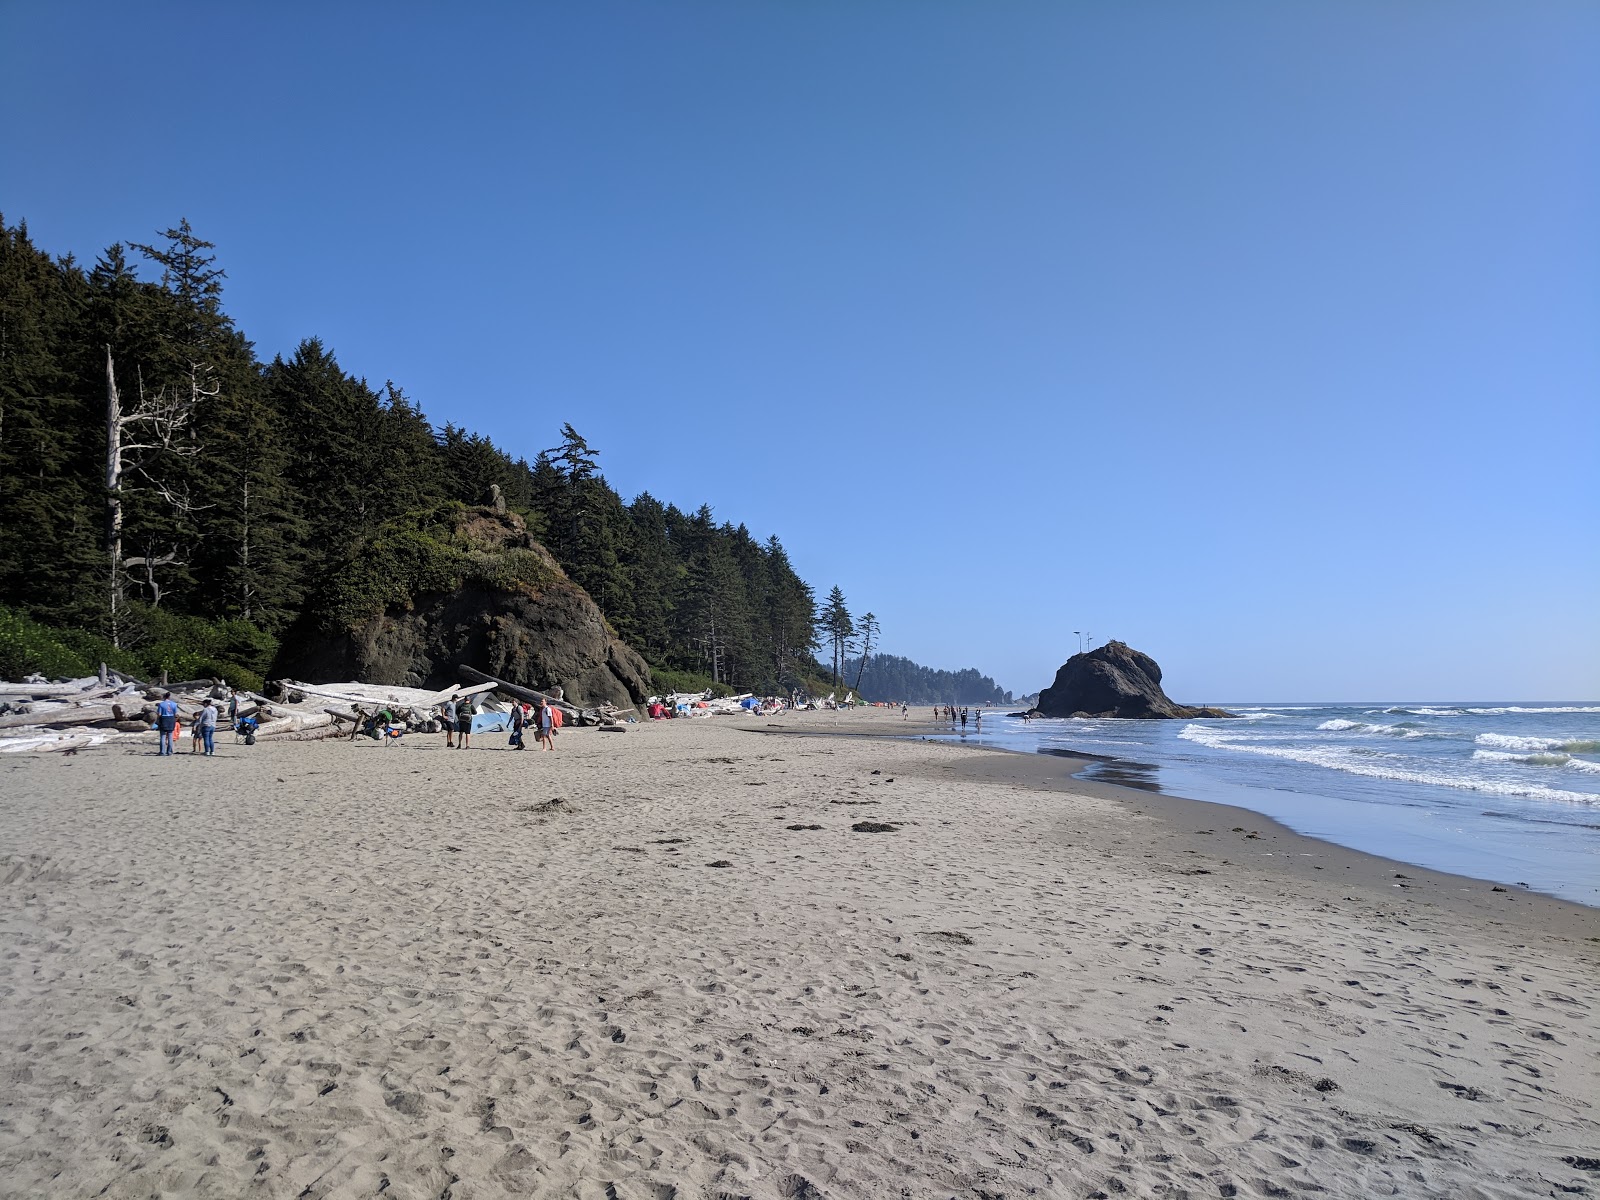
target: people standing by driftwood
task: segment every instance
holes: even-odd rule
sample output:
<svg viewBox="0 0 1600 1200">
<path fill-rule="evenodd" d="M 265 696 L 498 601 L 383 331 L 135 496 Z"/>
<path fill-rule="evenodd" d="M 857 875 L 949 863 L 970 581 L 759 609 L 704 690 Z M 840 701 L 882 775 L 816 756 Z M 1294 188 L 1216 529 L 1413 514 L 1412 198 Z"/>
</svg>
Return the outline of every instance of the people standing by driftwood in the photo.
<svg viewBox="0 0 1600 1200">
<path fill-rule="evenodd" d="M 472 730 L 473 712 L 470 702 L 463 701 L 456 705 L 456 719 L 457 744 L 458 748 L 470 748 L 470 738 Z"/>
<path fill-rule="evenodd" d="M 201 730 L 201 714 L 205 710 L 201 709 L 196 714 L 191 726 L 191 755 L 200 754 L 203 750 L 203 736 Z"/>
<path fill-rule="evenodd" d="M 526 719 L 523 707 L 519 701 L 512 704 L 510 718 L 511 730 L 509 742 L 512 748 L 519 751 L 524 750 L 524 734 Z"/>
<path fill-rule="evenodd" d="M 536 728 L 541 751 L 553 751 L 553 726 L 552 707 L 541 698 L 535 709 Z"/>
<path fill-rule="evenodd" d="M 454 738 L 457 718 L 457 705 L 453 699 L 447 699 L 441 707 L 442 719 L 447 740 L 447 748 L 454 748 L 455 744 Z"/>
<path fill-rule="evenodd" d="M 173 700 L 170 692 L 166 692 L 156 708 L 156 725 L 160 738 L 158 756 L 166 756 L 173 754 L 173 744 L 178 726 L 178 703 Z"/>
<path fill-rule="evenodd" d="M 203 743 L 205 756 L 214 756 L 214 738 L 218 715 L 215 699 L 208 698 L 197 716 L 195 724 L 196 735 Z"/>
</svg>

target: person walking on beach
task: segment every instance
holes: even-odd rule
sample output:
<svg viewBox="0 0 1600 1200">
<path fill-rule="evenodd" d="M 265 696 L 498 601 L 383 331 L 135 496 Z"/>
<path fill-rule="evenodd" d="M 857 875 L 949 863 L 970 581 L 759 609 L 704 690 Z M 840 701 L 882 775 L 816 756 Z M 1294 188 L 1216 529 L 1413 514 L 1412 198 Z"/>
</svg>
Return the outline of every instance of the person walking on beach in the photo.
<svg viewBox="0 0 1600 1200">
<path fill-rule="evenodd" d="M 455 748 L 454 735 L 457 717 L 457 707 L 454 699 L 447 699 L 441 707 L 442 711 L 442 718 L 447 739 L 447 748 Z"/>
<path fill-rule="evenodd" d="M 541 751 L 554 751 L 552 730 L 553 726 L 552 710 L 549 704 L 541 698 L 534 713 L 537 724 L 537 733 Z"/>
<path fill-rule="evenodd" d="M 525 749 L 524 740 L 524 734 L 526 722 L 526 716 L 521 702 L 514 702 L 511 711 L 510 721 L 511 727 L 510 744 L 513 749 L 520 751 Z"/>
<path fill-rule="evenodd" d="M 170 692 L 166 692 L 156 708 L 157 719 L 156 723 L 160 738 L 158 756 L 167 756 L 173 754 L 173 743 L 178 720 L 178 704 L 173 700 Z"/>
<path fill-rule="evenodd" d="M 208 698 L 204 706 L 197 715 L 195 723 L 196 738 L 203 742 L 205 756 L 214 756 L 214 739 L 218 713 L 215 699 Z"/>
<path fill-rule="evenodd" d="M 472 728 L 473 712 L 469 702 L 463 702 L 457 705 L 457 720 L 456 724 L 458 748 L 470 748 L 470 739 Z"/>
<path fill-rule="evenodd" d="M 981 733 L 981 729 L 982 709 L 975 709 L 974 712 L 975 728 L 975 732 Z"/>
<path fill-rule="evenodd" d="M 963 707 L 960 712 L 960 721 L 962 732 L 965 733 L 968 720 L 968 714 L 967 709 Z"/>
</svg>

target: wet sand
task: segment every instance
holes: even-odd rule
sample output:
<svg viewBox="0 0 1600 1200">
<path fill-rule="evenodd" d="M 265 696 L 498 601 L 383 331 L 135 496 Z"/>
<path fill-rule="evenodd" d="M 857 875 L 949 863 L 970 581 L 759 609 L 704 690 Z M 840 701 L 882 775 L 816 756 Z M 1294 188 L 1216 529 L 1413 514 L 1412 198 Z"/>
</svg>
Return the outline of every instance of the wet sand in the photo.
<svg viewBox="0 0 1600 1200">
<path fill-rule="evenodd" d="M 0 1177 L 14 1195 L 762 1197 L 1121 1195 L 1545 1196 L 1557 1187 L 1599 1187 L 1600 922 L 1594 910 L 1388 862 L 1302 837 L 1246 811 L 1070 779 L 1071 762 L 916 741 L 787 736 L 802 731 L 906 732 L 897 714 L 869 712 L 651 724 L 624 734 L 564 730 L 557 754 L 511 753 L 497 737 L 466 753 L 443 750 L 443 739 L 237 747 L 225 736 L 213 761 L 102 751 L 0 762 L 0 880 L 6 902 L 0 976 Z"/>
</svg>

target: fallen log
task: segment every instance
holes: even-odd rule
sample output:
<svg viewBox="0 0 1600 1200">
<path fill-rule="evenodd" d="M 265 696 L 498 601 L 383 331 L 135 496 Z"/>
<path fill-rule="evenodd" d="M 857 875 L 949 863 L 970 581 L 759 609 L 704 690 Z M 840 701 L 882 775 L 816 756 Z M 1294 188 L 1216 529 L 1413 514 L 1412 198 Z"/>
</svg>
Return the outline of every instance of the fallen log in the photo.
<svg viewBox="0 0 1600 1200">
<path fill-rule="evenodd" d="M 47 727 L 62 728 L 92 724 L 98 721 L 113 719 L 116 714 L 112 705 L 98 705 L 93 707 L 63 706 L 56 705 L 44 708 L 36 708 L 27 713 L 11 713 L 0 717 L 0 730 L 34 727 Z"/>
<path fill-rule="evenodd" d="M 543 702 L 561 709 L 565 713 L 578 717 L 583 711 L 560 698 L 544 692 L 522 687 L 494 677 L 469 666 L 460 665 L 457 673 L 463 678 L 475 684 L 487 685 L 483 690 L 497 689 L 519 699 L 534 703 Z"/>
</svg>

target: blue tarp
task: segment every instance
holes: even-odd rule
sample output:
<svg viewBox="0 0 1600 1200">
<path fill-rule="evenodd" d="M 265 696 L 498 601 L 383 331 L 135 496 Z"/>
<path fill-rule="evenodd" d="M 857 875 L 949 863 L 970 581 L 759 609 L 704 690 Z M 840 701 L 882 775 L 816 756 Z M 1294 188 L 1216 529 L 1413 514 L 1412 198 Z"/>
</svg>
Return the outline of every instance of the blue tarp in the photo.
<svg viewBox="0 0 1600 1200">
<path fill-rule="evenodd" d="M 484 712 L 473 715 L 471 733 L 476 734 L 510 730 L 510 717 L 509 713 L 489 712 Z"/>
</svg>

